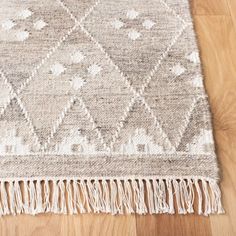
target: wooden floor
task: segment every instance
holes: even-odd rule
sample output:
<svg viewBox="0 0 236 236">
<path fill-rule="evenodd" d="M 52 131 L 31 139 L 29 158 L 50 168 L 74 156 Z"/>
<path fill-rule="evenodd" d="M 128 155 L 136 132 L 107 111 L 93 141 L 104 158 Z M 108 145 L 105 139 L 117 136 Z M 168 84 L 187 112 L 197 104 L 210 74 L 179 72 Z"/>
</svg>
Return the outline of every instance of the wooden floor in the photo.
<svg viewBox="0 0 236 236">
<path fill-rule="evenodd" d="M 62 216 L 54 215 L 26 216 L 22 215 L 17 217 L 9 216 L 0 219 L 0 236 L 27 236 L 32 235 L 37 236 L 82 236 L 98 235 L 113 236 L 157 236 L 175 235 L 178 236 L 208 236 L 212 235 L 217 236 L 232 236 L 236 235 L 236 0 L 190 0 L 191 4 L 200 45 L 204 69 L 206 86 L 210 99 L 214 121 L 214 129 L 217 146 L 217 151 L 222 172 L 222 182 L 221 187 L 223 191 L 223 201 L 226 212 L 225 215 L 205 217 L 196 215 L 180 216 L 159 215 L 155 216 L 134 216 L 86 215 L 71 216 L 61 215 Z"/>
</svg>

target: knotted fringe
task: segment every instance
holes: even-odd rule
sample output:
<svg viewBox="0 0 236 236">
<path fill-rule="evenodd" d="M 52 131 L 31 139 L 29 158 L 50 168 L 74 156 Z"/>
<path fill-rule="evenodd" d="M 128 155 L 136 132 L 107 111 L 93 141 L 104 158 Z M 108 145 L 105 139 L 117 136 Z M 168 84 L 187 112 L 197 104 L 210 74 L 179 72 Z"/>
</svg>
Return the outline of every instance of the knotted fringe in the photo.
<svg viewBox="0 0 236 236">
<path fill-rule="evenodd" d="M 13 180 L 4 180 L 0 181 L 0 215 L 16 214 L 25 213 L 34 215 L 40 213 L 48 212 L 59 213 L 67 213 L 73 214 L 91 212 L 99 213 L 99 212 L 115 214 L 131 213 L 146 214 L 166 213 L 173 214 L 176 212 L 180 214 L 193 213 L 196 208 L 198 213 L 208 215 L 212 213 L 224 213 L 221 203 L 221 194 L 217 182 L 214 180 L 202 178 L 123 178 L 125 179 L 118 178 L 74 179 L 54 178 L 52 179 L 35 179 Z"/>
</svg>

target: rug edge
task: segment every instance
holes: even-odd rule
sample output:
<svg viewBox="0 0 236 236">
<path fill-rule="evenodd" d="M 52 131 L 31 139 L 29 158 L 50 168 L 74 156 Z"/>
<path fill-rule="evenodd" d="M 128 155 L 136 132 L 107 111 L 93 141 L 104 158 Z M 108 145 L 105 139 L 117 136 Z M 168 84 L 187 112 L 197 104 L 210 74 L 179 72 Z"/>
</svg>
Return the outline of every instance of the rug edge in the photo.
<svg viewBox="0 0 236 236">
<path fill-rule="evenodd" d="M 218 180 L 210 178 L 198 176 L 164 176 L 166 177 L 156 176 L 149 177 L 120 177 L 76 178 L 56 177 L 40 178 L 35 177 L 28 178 L 4 179 L 0 179 L 0 216 L 8 215 L 25 214 L 35 215 L 41 213 L 73 214 L 88 213 L 109 213 L 113 215 L 137 213 L 142 215 L 149 214 L 160 214 L 164 213 L 173 214 L 186 214 L 195 212 L 200 215 L 219 214 L 225 213 L 221 201 L 221 193 Z"/>
</svg>

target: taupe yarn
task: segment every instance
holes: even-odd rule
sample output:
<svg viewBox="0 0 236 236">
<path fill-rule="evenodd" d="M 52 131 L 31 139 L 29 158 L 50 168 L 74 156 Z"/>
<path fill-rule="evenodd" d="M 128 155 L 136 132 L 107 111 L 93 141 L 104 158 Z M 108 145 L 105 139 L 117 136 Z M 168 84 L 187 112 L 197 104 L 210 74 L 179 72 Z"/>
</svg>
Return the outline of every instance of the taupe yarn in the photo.
<svg viewBox="0 0 236 236">
<path fill-rule="evenodd" d="M 0 187 L 0 215 L 25 213 L 34 214 L 45 212 L 64 213 L 104 212 L 113 214 L 132 213 L 176 213 L 184 214 L 196 211 L 200 214 L 222 213 L 221 194 L 218 185 L 218 172 L 208 100 L 204 87 L 198 48 L 189 7 L 189 0 L 34 0 L 26 1 L 2 0 L 0 10 Z M 196 201 L 197 209 L 193 209 Z"/>
</svg>

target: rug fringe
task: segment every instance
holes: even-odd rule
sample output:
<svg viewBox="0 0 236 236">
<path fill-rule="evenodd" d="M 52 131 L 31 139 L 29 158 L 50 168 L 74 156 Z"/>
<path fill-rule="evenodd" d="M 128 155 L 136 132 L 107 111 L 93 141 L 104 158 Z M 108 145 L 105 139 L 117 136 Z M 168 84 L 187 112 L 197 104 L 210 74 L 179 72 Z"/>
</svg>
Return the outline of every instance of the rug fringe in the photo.
<svg viewBox="0 0 236 236">
<path fill-rule="evenodd" d="M 17 214 L 25 213 L 34 215 L 40 213 L 49 212 L 66 214 L 68 212 L 71 214 L 96 212 L 116 214 L 132 213 L 145 214 L 154 214 L 165 213 L 174 214 L 175 210 L 179 214 L 193 213 L 196 207 L 198 214 L 208 215 L 212 213 L 224 213 L 221 201 L 221 193 L 217 181 L 211 179 L 199 178 L 178 178 L 166 178 L 113 178 L 109 179 L 105 178 L 96 178 L 92 179 L 88 178 L 78 179 L 59 178 L 47 179 L 0 180 L 0 215 Z"/>
</svg>

